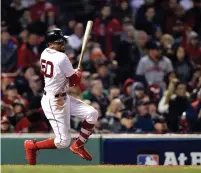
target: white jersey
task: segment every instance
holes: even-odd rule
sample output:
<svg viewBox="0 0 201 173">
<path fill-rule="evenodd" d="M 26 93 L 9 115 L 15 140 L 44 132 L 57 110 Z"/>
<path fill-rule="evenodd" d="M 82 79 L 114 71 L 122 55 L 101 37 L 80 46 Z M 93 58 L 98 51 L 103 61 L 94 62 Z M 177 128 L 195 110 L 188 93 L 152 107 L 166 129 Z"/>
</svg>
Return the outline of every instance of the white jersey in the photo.
<svg viewBox="0 0 201 173">
<path fill-rule="evenodd" d="M 69 79 L 67 79 L 75 73 L 75 71 L 73 68 L 71 63 L 66 54 L 63 53 L 55 50 L 53 49 L 47 48 L 42 52 L 40 61 L 41 67 L 41 72 L 43 73 L 44 77 L 45 85 L 44 89 L 47 93 L 56 94 L 66 92 L 69 84 Z"/>
</svg>

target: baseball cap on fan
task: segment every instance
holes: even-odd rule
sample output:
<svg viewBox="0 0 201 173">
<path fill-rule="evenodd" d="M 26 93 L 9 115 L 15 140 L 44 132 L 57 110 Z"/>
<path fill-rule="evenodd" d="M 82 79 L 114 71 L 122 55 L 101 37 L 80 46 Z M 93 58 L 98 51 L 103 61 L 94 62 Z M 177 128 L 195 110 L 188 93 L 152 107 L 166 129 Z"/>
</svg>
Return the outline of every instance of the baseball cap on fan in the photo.
<svg viewBox="0 0 201 173">
<path fill-rule="evenodd" d="M 151 41 L 147 43 L 146 47 L 150 50 L 160 50 L 161 49 L 161 45 L 153 41 Z"/>
<path fill-rule="evenodd" d="M 59 43 L 65 41 L 63 42 L 67 42 L 67 40 L 69 37 L 70 36 L 63 35 L 63 34 L 62 30 L 58 28 L 54 28 L 54 29 L 49 30 L 46 35 L 46 41 L 47 43 L 51 42 L 55 42 Z"/>
</svg>

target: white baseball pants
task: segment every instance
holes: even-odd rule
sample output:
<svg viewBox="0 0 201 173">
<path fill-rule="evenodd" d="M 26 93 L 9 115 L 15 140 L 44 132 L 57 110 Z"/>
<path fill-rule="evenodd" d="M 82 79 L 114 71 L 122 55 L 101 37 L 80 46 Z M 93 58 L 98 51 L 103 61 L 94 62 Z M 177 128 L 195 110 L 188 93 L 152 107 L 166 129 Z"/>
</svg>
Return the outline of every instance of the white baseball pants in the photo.
<svg viewBox="0 0 201 173">
<path fill-rule="evenodd" d="M 56 147 L 59 148 L 65 148 L 69 146 L 71 137 L 70 136 L 70 116 L 77 116 L 91 124 L 95 124 L 98 118 L 98 111 L 91 106 L 82 102 L 82 101 L 68 95 L 66 97 L 62 97 L 64 98 L 64 102 L 63 106 L 58 107 L 57 103 L 58 99 L 53 96 L 46 94 L 48 95 L 43 95 L 41 102 L 42 108 L 45 114 L 45 115 L 49 121 L 55 134 L 55 138 L 54 142 Z"/>
</svg>

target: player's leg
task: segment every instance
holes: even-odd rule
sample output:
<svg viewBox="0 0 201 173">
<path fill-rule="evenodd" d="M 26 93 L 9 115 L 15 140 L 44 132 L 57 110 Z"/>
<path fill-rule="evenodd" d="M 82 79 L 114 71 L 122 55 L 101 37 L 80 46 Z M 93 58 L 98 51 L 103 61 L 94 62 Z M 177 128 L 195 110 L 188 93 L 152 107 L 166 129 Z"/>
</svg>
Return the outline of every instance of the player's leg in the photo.
<svg viewBox="0 0 201 173">
<path fill-rule="evenodd" d="M 92 160 L 92 157 L 87 151 L 84 147 L 84 145 L 88 139 L 92 132 L 94 126 L 97 121 L 98 117 L 98 111 L 94 109 L 94 108 L 87 104 L 86 104 L 80 100 L 76 99 L 77 98 L 70 97 L 70 115 L 75 116 L 77 116 L 83 119 L 82 125 L 79 136 L 78 138 L 74 140 L 70 148 L 73 152 L 79 155 L 83 158 L 88 160 Z"/>
<path fill-rule="evenodd" d="M 55 138 L 53 139 L 48 139 L 41 141 L 35 142 L 37 141 L 30 140 L 26 140 L 24 144 L 25 146 L 26 153 L 26 157 L 29 163 L 30 164 L 35 165 L 36 163 L 36 154 L 37 150 L 46 149 L 54 149 L 58 148 L 59 149 L 68 147 L 70 143 L 70 133 L 68 133 L 70 127 L 70 123 L 68 127 L 65 125 L 71 122 L 67 122 L 66 118 L 65 118 L 68 113 L 69 116 L 69 111 L 67 111 L 66 106 L 62 106 L 58 107 L 57 100 L 55 99 L 48 99 L 47 97 L 43 97 L 42 102 L 41 100 L 43 110 L 44 110 L 46 116 L 50 123 L 55 134 Z"/>
</svg>

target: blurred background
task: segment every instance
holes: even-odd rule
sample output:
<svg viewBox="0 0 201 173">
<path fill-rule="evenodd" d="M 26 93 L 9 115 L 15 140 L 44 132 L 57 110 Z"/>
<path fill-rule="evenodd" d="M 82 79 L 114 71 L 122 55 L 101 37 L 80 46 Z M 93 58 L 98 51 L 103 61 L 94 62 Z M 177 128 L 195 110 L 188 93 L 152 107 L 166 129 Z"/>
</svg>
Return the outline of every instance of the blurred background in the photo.
<svg viewBox="0 0 201 173">
<path fill-rule="evenodd" d="M 1 21 L 1 133 L 52 133 L 51 127 L 44 115 L 40 102 L 43 92 L 43 77 L 40 73 L 40 65 L 39 60 L 41 52 L 47 47 L 44 39 L 46 31 L 56 27 L 61 28 L 65 34 L 70 36 L 66 48 L 66 53 L 76 69 L 78 61 L 87 20 L 94 20 L 92 32 L 82 64 L 83 76 L 80 87 L 69 89 L 69 94 L 80 99 L 89 104 L 99 111 L 99 119 L 94 130 L 95 134 L 115 133 L 134 134 L 164 134 L 168 133 L 187 134 L 201 134 L 201 31 L 201 0 L 76 0 L 72 1 L 60 0 L 2 0 Z M 72 134 L 78 132 L 81 124 L 81 119 L 71 117 Z"/>
</svg>

